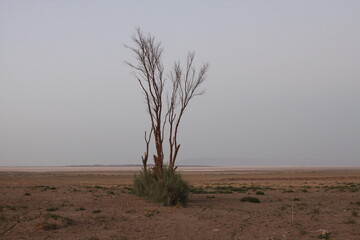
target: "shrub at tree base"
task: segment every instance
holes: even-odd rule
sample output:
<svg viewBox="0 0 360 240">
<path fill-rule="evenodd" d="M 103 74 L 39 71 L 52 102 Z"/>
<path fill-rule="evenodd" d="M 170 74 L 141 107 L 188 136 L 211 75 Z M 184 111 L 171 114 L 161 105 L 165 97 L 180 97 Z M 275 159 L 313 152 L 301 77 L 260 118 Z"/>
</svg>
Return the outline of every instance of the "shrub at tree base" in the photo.
<svg viewBox="0 0 360 240">
<path fill-rule="evenodd" d="M 177 173 L 166 168 L 164 168 L 163 173 L 163 178 L 159 179 L 156 174 L 152 171 L 142 171 L 139 175 L 135 176 L 133 186 L 133 192 L 137 195 L 151 200 L 162 204 L 165 206 L 173 206 L 178 204 L 185 205 L 187 201 L 189 193 L 189 188 L 188 184 L 184 181 L 180 174 Z"/>
</svg>

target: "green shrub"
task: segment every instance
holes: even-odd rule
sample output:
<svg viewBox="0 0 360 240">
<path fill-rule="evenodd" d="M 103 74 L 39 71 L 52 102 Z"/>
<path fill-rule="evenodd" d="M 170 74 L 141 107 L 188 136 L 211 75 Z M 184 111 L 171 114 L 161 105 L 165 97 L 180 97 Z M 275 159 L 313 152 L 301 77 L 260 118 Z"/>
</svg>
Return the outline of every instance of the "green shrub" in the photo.
<svg viewBox="0 0 360 240">
<path fill-rule="evenodd" d="M 258 198 L 254 197 L 244 197 L 239 200 L 242 202 L 249 202 L 256 203 L 260 203 L 260 200 Z"/>
<path fill-rule="evenodd" d="M 189 192 L 189 188 L 188 184 L 184 181 L 181 175 L 166 168 L 164 168 L 163 175 L 163 179 L 159 179 L 152 171 L 144 171 L 134 177 L 133 188 L 132 192 L 137 195 L 151 200 L 162 204 L 165 206 L 173 206 L 179 204 L 185 205 L 188 198 Z"/>
</svg>

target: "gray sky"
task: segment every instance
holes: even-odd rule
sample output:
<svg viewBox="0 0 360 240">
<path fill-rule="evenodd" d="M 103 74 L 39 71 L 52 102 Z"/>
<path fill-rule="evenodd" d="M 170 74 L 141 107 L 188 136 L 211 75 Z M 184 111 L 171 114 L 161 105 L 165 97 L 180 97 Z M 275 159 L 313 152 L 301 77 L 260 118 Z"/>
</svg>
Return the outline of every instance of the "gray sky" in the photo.
<svg viewBox="0 0 360 240">
<path fill-rule="evenodd" d="M 165 66 L 171 66 L 175 60 L 184 60 L 189 49 L 196 51 L 196 63 L 209 62 L 210 68 L 205 86 L 207 93 L 191 102 L 182 124 L 179 140 L 182 144 L 178 164 L 198 164 L 252 166 L 360 166 L 360 1 L 186 1 L 13 1 L 1 0 L 0 5 L 0 166 L 103 164 L 140 164 L 140 157 L 144 150 L 143 133 L 149 128 L 142 91 L 123 61 L 132 59 L 132 53 L 122 45 L 131 43 L 131 36 L 137 27 L 156 36 L 165 49 L 163 58 Z"/>
</svg>

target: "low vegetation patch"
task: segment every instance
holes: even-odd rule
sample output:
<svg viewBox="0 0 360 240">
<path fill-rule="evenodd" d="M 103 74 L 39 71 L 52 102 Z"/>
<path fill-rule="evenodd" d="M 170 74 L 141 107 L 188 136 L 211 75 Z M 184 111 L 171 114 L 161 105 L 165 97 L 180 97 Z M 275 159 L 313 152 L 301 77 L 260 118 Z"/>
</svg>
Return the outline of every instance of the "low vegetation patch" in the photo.
<svg viewBox="0 0 360 240">
<path fill-rule="evenodd" d="M 51 207 L 47 209 L 45 210 L 47 211 L 55 211 L 59 210 L 59 207 Z"/>
<path fill-rule="evenodd" d="M 232 186 L 218 186 L 214 187 L 208 186 L 204 189 L 205 188 L 199 187 L 197 188 L 192 186 L 189 191 L 194 194 L 222 194 L 241 193 L 245 193 L 249 191 L 257 192 L 255 193 L 258 195 L 264 195 L 266 194 L 262 191 L 259 190 L 276 190 L 274 189 L 269 187 L 249 186 L 242 186 L 238 187 Z"/>
<path fill-rule="evenodd" d="M 57 188 L 53 186 L 49 186 L 40 185 L 33 187 L 36 189 L 40 189 L 41 191 L 56 190 L 57 190 Z"/>
<path fill-rule="evenodd" d="M 315 214 L 319 214 L 320 213 L 320 209 L 318 208 L 316 208 L 312 210 L 312 213 Z"/>
<path fill-rule="evenodd" d="M 319 239 L 330 239 L 331 235 L 331 232 L 327 231 L 325 232 L 324 232 L 319 235 L 318 236 Z"/>
<path fill-rule="evenodd" d="M 15 206 L 8 205 L 4 206 L 0 206 L 0 210 L 7 209 L 9 209 L 14 211 L 18 208 Z"/>
<path fill-rule="evenodd" d="M 343 183 L 345 184 L 340 184 L 336 186 L 325 186 L 321 187 L 326 190 L 324 191 L 328 191 L 330 190 L 338 192 L 358 192 L 360 187 L 360 184 L 348 183 Z"/>
<path fill-rule="evenodd" d="M 44 222 L 39 224 L 38 224 L 36 229 L 39 230 L 44 230 L 46 231 L 58 229 L 60 227 L 57 224 L 53 223 Z"/>
<path fill-rule="evenodd" d="M 347 220 L 343 223 L 350 224 L 356 224 L 356 221 L 355 220 L 350 218 L 350 219 Z"/>
<path fill-rule="evenodd" d="M 156 216 L 154 215 L 161 213 L 157 210 L 147 210 L 147 212 L 143 215 L 146 217 L 151 217 Z"/>
<path fill-rule="evenodd" d="M 259 199 L 255 197 L 251 197 L 247 196 L 248 197 L 244 197 L 239 200 L 242 202 L 247 202 L 256 203 L 260 203 L 260 200 Z"/>
<path fill-rule="evenodd" d="M 140 175 L 135 176 L 133 186 L 132 192 L 137 195 L 151 200 L 160 203 L 165 206 L 172 206 L 180 204 L 185 205 L 188 198 L 189 190 L 189 185 L 182 179 L 181 175 L 166 168 L 165 168 L 163 172 L 163 179 L 159 179 L 152 171 L 144 171 L 140 173 Z"/>
</svg>

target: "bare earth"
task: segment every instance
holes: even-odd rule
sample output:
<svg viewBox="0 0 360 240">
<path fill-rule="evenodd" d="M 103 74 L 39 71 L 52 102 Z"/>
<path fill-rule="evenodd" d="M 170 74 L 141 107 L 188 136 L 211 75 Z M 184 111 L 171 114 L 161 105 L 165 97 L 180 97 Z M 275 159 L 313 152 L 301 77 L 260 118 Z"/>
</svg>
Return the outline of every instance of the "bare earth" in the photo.
<svg viewBox="0 0 360 240">
<path fill-rule="evenodd" d="M 182 168 L 184 177 L 192 187 L 188 207 L 163 207 L 130 194 L 133 176 L 137 169 L 91 168 L 72 169 L 48 168 L 2 168 L 0 170 L 0 239 L 184 239 L 242 239 L 246 240 L 259 239 L 263 240 L 302 239 L 360 239 L 360 168 L 354 168 Z M 240 201 L 243 197 L 257 197 L 261 203 L 244 202 Z"/>
</svg>

